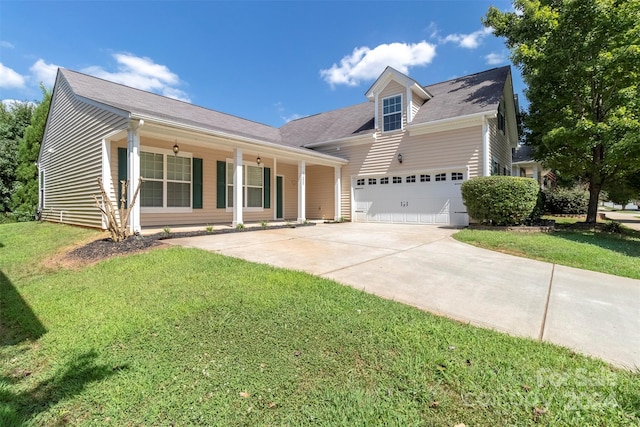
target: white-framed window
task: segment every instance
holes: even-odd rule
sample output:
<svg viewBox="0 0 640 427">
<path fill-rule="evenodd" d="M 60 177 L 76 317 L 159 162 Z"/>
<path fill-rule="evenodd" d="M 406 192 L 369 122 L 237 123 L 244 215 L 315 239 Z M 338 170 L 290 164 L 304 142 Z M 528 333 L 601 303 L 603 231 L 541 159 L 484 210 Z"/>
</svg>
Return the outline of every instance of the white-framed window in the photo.
<svg viewBox="0 0 640 427">
<path fill-rule="evenodd" d="M 368 185 L 376 185 L 377 183 L 377 179 L 375 178 L 369 178 L 368 181 Z"/>
<path fill-rule="evenodd" d="M 459 172 L 452 172 L 451 175 L 451 179 L 452 181 L 456 181 L 463 180 L 463 173 Z"/>
<path fill-rule="evenodd" d="M 435 181 L 437 182 L 442 181 L 446 181 L 446 173 L 440 173 L 435 175 Z"/>
<path fill-rule="evenodd" d="M 506 129 L 506 125 L 504 109 L 504 104 L 505 103 L 501 102 L 498 107 L 497 120 L 498 129 L 504 136 Z"/>
<path fill-rule="evenodd" d="M 365 184 L 365 179 L 363 178 L 359 179 L 356 180 L 356 185 L 359 186 L 364 186 Z"/>
<path fill-rule="evenodd" d="M 383 99 L 383 112 L 382 116 L 383 120 L 383 131 L 391 131 L 403 128 L 402 127 L 402 96 L 401 94 L 389 97 Z"/>
<path fill-rule="evenodd" d="M 402 183 L 402 178 L 400 177 L 394 176 L 392 179 L 393 184 L 397 184 Z"/>
<path fill-rule="evenodd" d="M 179 157 L 172 152 L 164 150 L 157 150 L 145 148 L 140 154 L 140 174 L 143 180 L 140 190 L 140 206 L 146 210 L 165 209 L 190 210 L 192 206 L 192 158 L 182 153 Z"/>
<path fill-rule="evenodd" d="M 243 188 L 242 195 L 242 205 L 244 209 L 251 210 L 262 210 L 264 198 L 264 171 L 261 165 L 246 163 L 242 165 Z M 228 160 L 227 163 L 227 177 L 226 181 L 227 189 L 227 208 L 232 210 L 233 206 L 234 172 L 234 163 Z"/>
<path fill-rule="evenodd" d="M 420 177 L 420 182 L 430 182 L 431 180 L 431 176 L 427 174 L 421 174 Z"/>
<path fill-rule="evenodd" d="M 492 164 L 493 166 L 492 171 L 492 175 L 500 175 L 501 166 L 497 159 L 498 158 L 493 157 L 492 160 Z"/>
<path fill-rule="evenodd" d="M 389 184 L 389 178 L 387 177 L 382 177 L 384 178 L 380 178 L 380 184 Z"/>
<path fill-rule="evenodd" d="M 405 181 L 407 183 L 415 183 L 416 181 L 416 175 L 406 176 Z"/>
</svg>

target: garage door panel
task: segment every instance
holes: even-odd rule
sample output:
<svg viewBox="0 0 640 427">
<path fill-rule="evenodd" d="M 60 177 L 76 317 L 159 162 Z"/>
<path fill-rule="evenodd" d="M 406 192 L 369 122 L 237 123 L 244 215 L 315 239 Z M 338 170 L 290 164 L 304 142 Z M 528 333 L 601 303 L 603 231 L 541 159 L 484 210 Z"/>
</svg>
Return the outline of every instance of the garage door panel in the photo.
<svg viewBox="0 0 640 427">
<path fill-rule="evenodd" d="M 379 178 L 376 185 L 365 184 L 354 188 L 354 194 L 355 220 L 361 222 L 405 223 L 420 224 L 436 224 L 467 225 L 468 219 L 464 205 L 461 197 L 459 181 L 406 182 L 406 177 L 402 176 L 402 183 L 393 183 L 389 176 L 389 184 L 380 184 Z M 447 179 L 451 175 L 447 173 Z M 369 183 L 368 179 L 364 182 Z"/>
</svg>

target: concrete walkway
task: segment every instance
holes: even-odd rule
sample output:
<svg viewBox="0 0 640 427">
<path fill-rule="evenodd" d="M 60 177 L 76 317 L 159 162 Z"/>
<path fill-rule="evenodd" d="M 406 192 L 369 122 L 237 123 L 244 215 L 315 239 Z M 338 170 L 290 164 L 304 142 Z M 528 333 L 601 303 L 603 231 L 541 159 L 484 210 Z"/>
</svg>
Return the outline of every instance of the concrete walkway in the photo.
<svg viewBox="0 0 640 427">
<path fill-rule="evenodd" d="M 640 369 L 640 281 L 541 262 L 485 250 L 455 241 L 451 235 L 458 230 L 431 226 L 342 223 L 304 227 L 164 240 L 166 243 L 204 249 L 247 260 L 310 273 L 331 279 L 374 294 L 468 323 L 516 335 L 559 344 L 588 355 L 596 356 L 616 365 L 634 369 Z"/>
</svg>

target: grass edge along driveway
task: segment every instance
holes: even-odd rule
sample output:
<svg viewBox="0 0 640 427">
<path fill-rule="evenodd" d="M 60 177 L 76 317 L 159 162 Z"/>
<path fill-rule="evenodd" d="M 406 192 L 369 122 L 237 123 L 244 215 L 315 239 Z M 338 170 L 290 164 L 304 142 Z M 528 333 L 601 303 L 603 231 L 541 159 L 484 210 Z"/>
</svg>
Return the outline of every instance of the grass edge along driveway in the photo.
<svg viewBox="0 0 640 427">
<path fill-rule="evenodd" d="M 614 233 L 588 230 L 572 230 L 561 227 L 575 221 L 568 221 L 564 219 L 559 229 L 551 233 L 506 231 L 490 230 L 467 228 L 451 236 L 458 241 L 491 250 L 566 266 L 636 279 L 640 279 L 640 232 L 625 228 L 622 235 Z"/>
<path fill-rule="evenodd" d="M 42 265 L 42 261 L 67 244 L 96 236 L 95 232 L 51 224 L 26 223 L 0 226 L 0 329 L 0 425 L 104 424 L 123 425 L 452 425 L 463 423 L 470 426 L 521 425 L 637 425 L 640 420 L 640 374 L 619 369 L 550 344 L 518 338 L 445 319 L 314 276 L 260 265 L 193 249 L 169 248 L 110 260 L 73 270 Z"/>
</svg>

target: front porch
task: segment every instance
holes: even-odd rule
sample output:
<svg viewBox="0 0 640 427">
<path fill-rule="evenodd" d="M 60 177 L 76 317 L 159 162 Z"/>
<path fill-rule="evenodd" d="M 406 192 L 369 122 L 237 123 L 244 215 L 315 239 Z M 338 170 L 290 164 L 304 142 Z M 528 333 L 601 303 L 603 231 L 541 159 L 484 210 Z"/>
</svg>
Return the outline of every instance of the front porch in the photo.
<svg viewBox="0 0 640 427">
<path fill-rule="evenodd" d="M 172 230 L 185 227 L 205 229 L 209 223 L 216 227 L 259 226 L 264 222 L 291 222 L 302 223 L 308 220 L 336 220 L 341 217 L 341 167 L 348 161 L 311 150 L 260 141 L 244 141 L 166 128 L 157 124 L 133 123 L 128 129 L 103 140 L 103 181 L 111 184 L 110 192 L 114 201 L 120 198 L 117 182 L 124 180 L 135 184 L 142 177 L 142 185 L 130 216 L 130 231 L 146 234 L 151 230 L 162 232 L 165 227 Z M 127 194 L 128 204 L 132 203 L 135 189 L 133 184 Z"/>
</svg>

